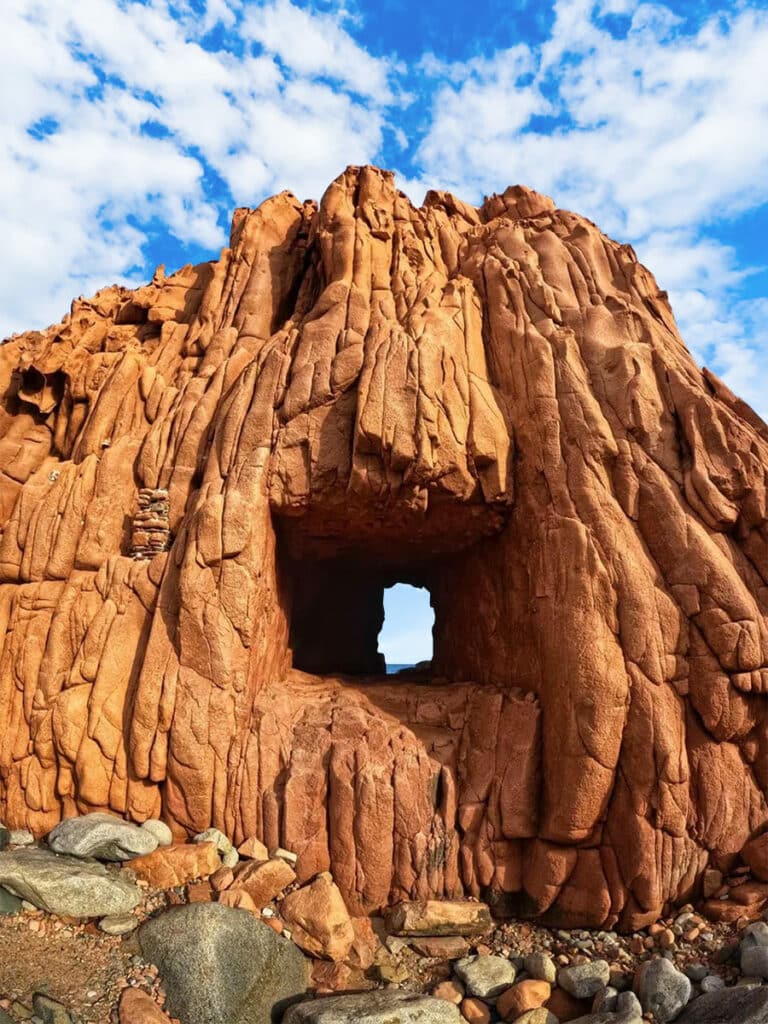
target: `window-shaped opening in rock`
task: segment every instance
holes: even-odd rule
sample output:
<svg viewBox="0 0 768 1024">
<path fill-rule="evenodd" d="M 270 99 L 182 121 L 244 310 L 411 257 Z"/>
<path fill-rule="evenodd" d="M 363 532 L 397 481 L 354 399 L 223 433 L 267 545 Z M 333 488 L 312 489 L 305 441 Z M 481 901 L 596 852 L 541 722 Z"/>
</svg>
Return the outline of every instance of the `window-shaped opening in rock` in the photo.
<svg viewBox="0 0 768 1024">
<path fill-rule="evenodd" d="M 429 592 L 426 588 L 403 583 L 397 583 L 384 589 L 384 621 L 378 640 L 379 650 L 384 658 L 387 673 L 392 674 L 410 668 L 429 669 L 433 656 L 433 637 L 434 615 Z"/>
<path fill-rule="evenodd" d="M 283 563 L 284 583 L 288 600 L 292 662 L 296 669 L 319 675 L 379 675 L 431 661 L 433 616 L 429 591 L 423 586 L 403 584 L 382 569 L 352 560 L 330 558 L 315 560 L 288 560 Z"/>
<path fill-rule="evenodd" d="M 314 674 L 384 674 L 385 668 L 383 656 L 378 651 L 377 640 L 384 619 L 383 582 L 380 577 L 353 564 L 333 559 L 290 563 L 290 642 L 294 668 Z"/>
</svg>

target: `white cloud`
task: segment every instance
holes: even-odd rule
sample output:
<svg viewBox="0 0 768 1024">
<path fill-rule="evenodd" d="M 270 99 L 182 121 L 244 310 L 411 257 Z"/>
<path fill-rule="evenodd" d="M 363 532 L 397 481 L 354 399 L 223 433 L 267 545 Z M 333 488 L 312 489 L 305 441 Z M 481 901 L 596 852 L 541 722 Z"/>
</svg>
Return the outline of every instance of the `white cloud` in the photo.
<svg viewBox="0 0 768 1024">
<path fill-rule="evenodd" d="M 77 0 L 7 0 L 0 43 L 0 246 L 5 257 L 0 289 L 0 335 L 53 322 L 65 312 L 73 295 L 147 270 L 144 247 L 151 222 L 158 223 L 183 243 L 214 252 L 225 240 L 231 206 L 256 203 L 275 190 L 292 187 L 301 197 L 319 194 L 347 163 L 371 161 L 381 146 L 384 104 L 392 100 L 389 62 L 372 57 L 345 31 L 343 15 L 313 13 L 282 0 L 245 11 L 239 0 L 208 0 L 204 13 L 163 0 Z M 238 47 L 210 51 L 200 41 L 217 24 L 241 30 Z M 205 182 L 211 171 L 225 182 L 232 196 L 210 191 Z"/>
<path fill-rule="evenodd" d="M 768 366 L 757 306 L 739 304 L 751 272 L 717 236 L 717 223 L 768 202 L 768 11 L 741 2 L 692 33 L 666 6 L 634 0 L 557 0 L 551 34 L 541 47 L 520 44 L 457 63 L 426 52 L 408 70 L 392 57 L 375 57 L 355 39 L 344 0 L 323 3 L 323 11 L 297 0 L 152 0 L 6 0 L 0 48 L 0 241 L 4 270 L 0 283 L 0 335 L 58 320 L 75 294 L 91 292 L 104 283 L 147 276 L 147 238 L 158 226 L 183 244 L 212 253 L 224 242 L 232 206 L 251 205 L 283 187 L 315 198 L 348 163 L 381 162 L 385 142 L 408 167 L 399 184 L 418 203 L 427 188 L 449 188 L 468 201 L 518 181 L 550 193 L 558 203 L 589 216 L 616 238 L 631 241 L 671 296 L 683 335 L 698 356 L 768 411 L 755 381 Z M 403 126 L 418 124 L 423 138 L 408 152 Z M 628 29 L 620 39 L 611 34 L 618 16 Z M 418 103 L 405 89 L 419 87 Z"/>
<path fill-rule="evenodd" d="M 438 174 L 465 198 L 477 198 L 505 183 L 525 183 L 553 195 L 558 204 L 587 215 L 620 240 L 632 241 L 663 287 L 671 291 L 683 334 L 703 356 L 719 365 L 732 387 L 739 376 L 737 352 L 742 345 L 745 366 L 753 364 L 757 348 L 729 327 L 731 350 L 700 337 L 702 321 L 688 316 L 700 296 L 708 295 L 718 324 L 734 323 L 726 308 L 747 269 L 736 267 L 734 253 L 708 232 L 719 219 L 733 217 L 768 200 L 768 12 L 745 7 L 711 18 L 696 34 L 683 34 L 679 19 L 664 5 L 604 0 L 596 14 L 594 0 L 556 0 L 556 17 L 550 38 L 531 58 L 537 68 L 534 76 L 507 70 L 509 56 L 501 51 L 481 66 L 475 61 L 446 67 L 434 62 L 424 70 L 437 76 L 431 123 L 417 155 L 426 180 Z M 625 38 L 616 38 L 601 21 L 600 13 L 632 15 Z M 530 126 L 531 115 L 553 114 L 547 132 Z"/>
</svg>

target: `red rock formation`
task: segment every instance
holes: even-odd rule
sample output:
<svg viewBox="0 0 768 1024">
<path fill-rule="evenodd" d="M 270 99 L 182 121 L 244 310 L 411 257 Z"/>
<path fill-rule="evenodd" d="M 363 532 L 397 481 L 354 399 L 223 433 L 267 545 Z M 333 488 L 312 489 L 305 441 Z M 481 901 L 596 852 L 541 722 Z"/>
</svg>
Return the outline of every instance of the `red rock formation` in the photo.
<svg viewBox="0 0 768 1024">
<path fill-rule="evenodd" d="M 768 427 L 712 375 L 698 370 L 679 337 L 668 302 L 632 251 L 537 193 L 515 187 L 475 208 L 434 191 L 417 210 L 380 170 L 351 168 L 330 186 L 318 209 L 285 193 L 235 215 L 230 246 L 220 258 L 130 291 L 114 287 L 75 303 L 62 325 L 12 338 L 0 348 L 0 496 L 3 653 L 0 665 L 0 819 L 44 833 L 64 815 L 107 808 L 138 820 L 162 814 L 180 836 L 215 824 L 238 842 L 250 836 L 297 851 L 300 881 L 330 867 L 354 914 L 398 899 L 488 893 L 499 908 L 567 923 L 636 926 L 690 893 L 708 864 L 723 867 L 766 822 L 768 645 Z M 396 579 L 426 585 L 436 608 L 434 682 L 338 677 L 339 670 L 376 672 L 383 585 Z"/>
</svg>

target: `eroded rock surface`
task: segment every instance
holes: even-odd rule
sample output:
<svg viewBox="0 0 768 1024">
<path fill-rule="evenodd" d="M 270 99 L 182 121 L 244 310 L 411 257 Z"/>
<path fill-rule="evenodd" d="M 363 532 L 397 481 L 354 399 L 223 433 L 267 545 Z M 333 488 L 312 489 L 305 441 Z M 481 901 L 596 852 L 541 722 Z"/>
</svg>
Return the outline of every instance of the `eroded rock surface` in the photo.
<svg viewBox="0 0 768 1024">
<path fill-rule="evenodd" d="M 237 844 L 250 837 L 297 852 L 299 882 L 330 868 L 353 915 L 399 900 L 484 895 L 499 911 L 544 916 L 564 924 L 636 927 L 655 919 L 665 902 L 687 898 L 707 868 L 720 868 L 766 825 L 768 644 L 768 427 L 712 374 L 698 369 L 678 334 L 666 297 L 632 251 L 534 191 L 513 187 L 476 208 L 436 191 L 416 210 L 385 171 L 351 167 L 331 185 L 318 206 L 284 193 L 234 217 L 230 244 L 218 258 L 130 290 L 113 287 L 76 302 L 61 325 L 11 338 L 0 349 L 0 729 L 0 821 L 41 834 L 75 812 L 108 811 L 139 821 L 162 815 L 179 839 L 216 826 Z M 436 611 L 432 676 L 376 682 L 337 674 L 382 671 L 376 644 L 384 586 L 398 579 L 428 586 Z"/>
</svg>

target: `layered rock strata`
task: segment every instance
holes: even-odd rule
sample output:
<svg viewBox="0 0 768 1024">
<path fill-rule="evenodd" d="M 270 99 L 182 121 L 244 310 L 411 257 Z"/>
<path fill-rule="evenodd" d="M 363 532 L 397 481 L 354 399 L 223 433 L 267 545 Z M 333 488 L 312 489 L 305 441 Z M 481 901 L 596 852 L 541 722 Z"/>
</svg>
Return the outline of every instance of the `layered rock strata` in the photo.
<svg viewBox="0 0 768 1024">
<path fill-rule="evenodd" d="M 216 825 L 237 843 L 252 835 L 297 852 L 300 881 L 329 868 L 356 914 L 399 900 L 483 894 L 500 910 L 575 924 L 638 926 L 695 890 L 706 867 L 724 868 L 766 823 L 768 644 L 767 426 L 711 373 L 699 370 L 679 337 L 666 297 L 629 247 L 608 240 L 593 224 L 525 188 L 511 188 L 476 208 L 436 191 L 416 210 L 383 170 L 351 167 L 329 187 L 319 206 L 284 193 L 234 216 L 230 246 L 216 259 L 131 291 L 113 286 L 74 304 L 61 325 L 11 338 L 0 349 L 0 729 L 0 821 L 42 834 L 73 813 L 107 809 L 138 821 L 161 815 L 180 837 Z M 436 611 L 432 675 L 384 681 L 340 673 L 378 673 L 383 587 L 399 579 L 428 587 Z"/>
</svg>

